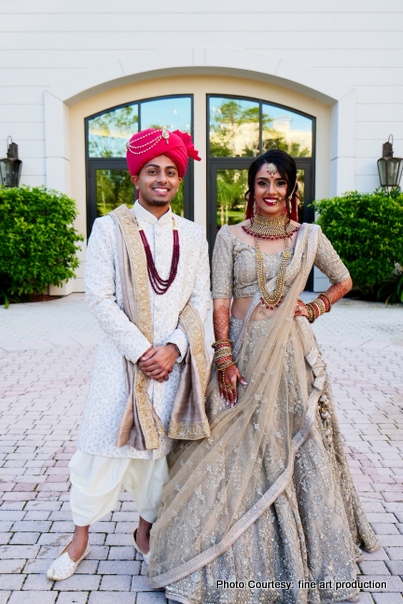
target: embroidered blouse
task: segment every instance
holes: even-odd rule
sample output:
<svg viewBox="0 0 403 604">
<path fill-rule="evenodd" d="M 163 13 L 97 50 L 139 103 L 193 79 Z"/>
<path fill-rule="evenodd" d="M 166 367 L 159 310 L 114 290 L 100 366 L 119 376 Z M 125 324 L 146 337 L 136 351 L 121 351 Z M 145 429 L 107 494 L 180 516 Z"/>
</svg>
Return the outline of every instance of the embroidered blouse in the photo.
<svg viewBox="0 0 403 604">
<path fill-rule="evenodd" d="M 233 298 L 252 297 L 258 289 L 255 260 L 256 251 L 254 247 L 238 238 L 228 225 L 224 225 L 218 233 L 215 244 L 212 263 L 212 298 Z M 318 248 L 314 264 L 329 278 L 332 284 L 341 282 L 348 278 L 349 272 L 327 237 L 320 231 Z M 283 252 L 270 255 L 264 253 L 264 261 L 267 281 L 276 276 Z M 291 248 L 292 254 L 295 248 Z"/>
</svg>

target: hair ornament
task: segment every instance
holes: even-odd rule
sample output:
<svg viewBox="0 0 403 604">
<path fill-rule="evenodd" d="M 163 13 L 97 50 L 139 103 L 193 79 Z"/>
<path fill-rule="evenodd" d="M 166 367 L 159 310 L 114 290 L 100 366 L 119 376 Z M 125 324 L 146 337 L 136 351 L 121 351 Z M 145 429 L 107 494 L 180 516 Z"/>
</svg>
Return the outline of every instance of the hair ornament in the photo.
<svg viewBox="0 0 403 604">
<path fill-rule="evenodd" d="M 291 201 L 295 192 L 297 185 L 297 180 L 296 180 L 293 188 L 290 195 L 288 197 L 288 201 Z"/>
<path fill-rule="evenodd" d="M 268 163 L 267 166 L 267 172 L 269 175 L 270 176 L 274 176 L 278 171 L 277 166 L 273 163 Z"/>
</svg>

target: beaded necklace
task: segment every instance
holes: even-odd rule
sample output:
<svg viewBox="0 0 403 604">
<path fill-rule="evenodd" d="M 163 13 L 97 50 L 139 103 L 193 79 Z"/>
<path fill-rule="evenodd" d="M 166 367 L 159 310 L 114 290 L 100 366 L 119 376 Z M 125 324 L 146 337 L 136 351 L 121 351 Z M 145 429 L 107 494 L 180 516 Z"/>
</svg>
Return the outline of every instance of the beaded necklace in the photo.
<svg viewBox="0 0 403 604">
<path fill-rule="evenodd" d="M 242 226 L 243 230 L 254 237 L 256 253 L 255 258 L 258 286 L 261 294 L 260 303 L 262 307 L 272 310 L 279 306 L 283 300 L 285 283 L 286 271 L 291 258 L 291 252 L 289 244 L 289 240 L 295 232 L 299 230 L 299 226 L 291 226 L 288 218 L 285 214 L 275 218 L 263 217 L 256 213 L 249 227 Z M 267 239 L 271 240 L 284 239 L 285 249 L 280 262 L 274 291 L 271 294 L 267 289 L 264 262 L 264 257 L 259 245 L 259 239 Z"/>
<path fill-rule="evenodd" d="M 255 241 L 256 253 L 255 260 L 258 284 L 259 289 L 261 294 L 260 301 L 261 306 L 271 310 L 279 306 L 283 300 L 284 296 L 285 277 L 287 268 L 291 258 L 291 252 L 289 246 L 289 239 L 285 237 L 285 250 L 282 256 L 279 267 L 274 291 L 271 293 L 267 290 L 264 263 L 264 256 L 259 247 L 259 239 L 255 236 Z"/>
<path fill-rule="evenodd" d="M 146 256 L 148 273 L 151 285 L 154 291 L 158 295 L 162 295 L 166 293 L 172 284 L 176 277 L 180 254 L 179 234 L 174 217 L 172 215 L 173 229 L 173 249 L 171 265 L 169 277 L 166 280 L 161 278 L 157 270 L 146 235 L 135 216 L 135 219 L 144 248 Z"/>
</svg>

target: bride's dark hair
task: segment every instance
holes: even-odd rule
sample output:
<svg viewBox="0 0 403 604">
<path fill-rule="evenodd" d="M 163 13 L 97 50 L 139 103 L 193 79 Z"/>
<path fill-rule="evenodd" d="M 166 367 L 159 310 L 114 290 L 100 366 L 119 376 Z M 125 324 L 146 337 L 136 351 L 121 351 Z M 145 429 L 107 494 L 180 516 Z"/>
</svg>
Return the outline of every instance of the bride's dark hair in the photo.
<svg viewBox="0 0 403 604">
<path fill-rule="evenodd" d="M 245 215 L 246 219 L 253 218 L 254 212 L 254 188 L 256 175 L 264 164 L 269 163 L 274 163 L 279 171 L 281 177 L 287 181 L 286 207 L 288 216 L 294 220 L 298 220 L 297 210 L 298 206 L 298 184 L 297 182 L 291 201 L 289 198 L 296 182 L 297 170 L 295 160 L 286 152 L 278 149 L 270 150 L 256 158 L 249 167 L 248 176 L 248 190 L 245 195 L 247 205 Z"/>
</svg>

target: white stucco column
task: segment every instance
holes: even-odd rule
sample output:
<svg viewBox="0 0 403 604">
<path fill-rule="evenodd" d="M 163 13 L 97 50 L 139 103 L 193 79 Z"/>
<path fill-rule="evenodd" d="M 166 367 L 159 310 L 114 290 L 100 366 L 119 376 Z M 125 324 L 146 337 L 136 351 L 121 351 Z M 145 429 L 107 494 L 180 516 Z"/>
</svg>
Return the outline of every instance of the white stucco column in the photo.
<svg viewBox="0 0 403 604">
<path fill-rule="evenodd" d="M 350 92 L 335 102 L 332 107 L 331 161 L 330 196 L 336 196 L 355 189 L 355 170 L 356 148 L 356 90 L 351 90 Z"/>
<path fill-rule="evenodd" d="M 356 130 L 356 90 L 351 90 L 337 100 L 332 106 L 331 121 L 331 154 L 330 177 L 329 196 L 332 197 L 355 189 Z M 330 284 L 328 278 L 320 271 L 315 266 L 314 271 L 314 292 L 326 291 Z"/>
<path fill-rule="evenodd" d="M 69 121 L 69 108 L 61 99 L 46 90 L 44 96 L 45 124 L 45 151 L 46 173 L 46 184 L 48 188 L 53 188 L 70 195 L 70 144 Z"/>
</svg>

